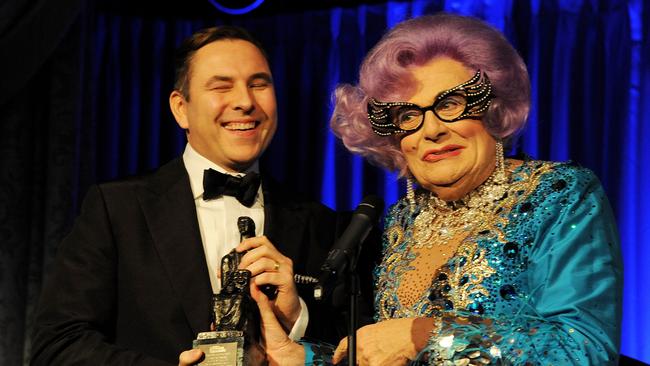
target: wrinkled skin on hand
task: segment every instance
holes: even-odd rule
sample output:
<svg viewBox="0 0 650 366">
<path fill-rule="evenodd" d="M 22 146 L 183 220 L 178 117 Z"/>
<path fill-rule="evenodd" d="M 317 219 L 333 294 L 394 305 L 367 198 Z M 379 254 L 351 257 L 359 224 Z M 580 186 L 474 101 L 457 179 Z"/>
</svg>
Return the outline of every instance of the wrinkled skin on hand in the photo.
<svg viewBox="0 0 650 366">
<path fill-rule="evenodd" d="M 399 319 L 392 319 L 365 326 L 357 330 L 357 363 L 362 366 L 369 365 L 406 365 L 417 357 L 420 350 L 424 348 L 434 327 L 434 320 L 427 318 L 403 318 Z M 343 338 L 334 353 L 333 362 L 336 364 L 346 357 L 348 349 L 347 338 Z"/>
</svg>

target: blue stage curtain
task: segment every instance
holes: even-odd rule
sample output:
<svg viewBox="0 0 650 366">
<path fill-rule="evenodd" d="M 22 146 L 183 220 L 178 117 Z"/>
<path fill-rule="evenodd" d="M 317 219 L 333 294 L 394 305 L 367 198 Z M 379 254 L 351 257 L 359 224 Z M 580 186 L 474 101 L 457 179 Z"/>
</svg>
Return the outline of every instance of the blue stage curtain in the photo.
<svg viewBox="0 0 650 366">
<path fill-rule="evenodd" d="M 269 54 L 278 96 L 280 124 L 274 141 L 262 160 L 276 178 L 302 190 L 335 209 L 353 209 L 368 192 L 383 195 L 388 206 L 404 194 L 404 186 L 394 173 L 387 173 L 348 153 L 329 130 L 328 121 L 332 110 L 331 93 L 339 83 L 355 83 L 362 58 L 388 28 L 408 17 L 444 11 L 483 18 L 505 33 L 527 62 L 532 82 L 533 106 L 527 128 L 511 152 L 523 152 L 543 160 L 572 160 L 593 170 L 602 181 L 618 219 L 625 264 L 625 281 L 622 353 L 650 363 L 650 316 L 646 311 L 650 305 L 650 266 L 643 263 L 650 255 L 650 194 L 650 96 L 650 5 L 642 0 L 416 0 L 267 15 L 253 13 L 240 17 L 224 17 L 216 11 L 199 20 L 116 15 L 87 9 L 82 20 L 72 31 L 79 32 L 78 66 L 72 77 L 76 97 L 62 141 L 74 141 L 58 171 L 70 181 L 64 185 L 72 190 L 69 202 L 56 205 L 76 208 L 89 184 L 147 171 L 180 154 L 186 139 L 171 117 L 167 100 L 172 84 L 172 51 L 182 39 L 200 27 L 229 23 L 244 26 L 261 39 Z M 15 306 L 33 307 L 40 278 L 29 277 L 34 270 L 15 269 L 19 291 L 29 295 L 15 300 Z M 60 223 L 46 241 L 29 234 L 26 243 L 43 252 L 47 264 L 56 241 L 64 234 Z M 29 352 L 29 310 L 25 321 L 4 331 L 2 339 L 24 339 L 25 354 Z M 0 343 L 0 355 L 13 353 L 17 343 Z M 43 137 L 41 153 L 50 151 L 57 141 Z M 0 320 L 8 318 L 8 301 L 0 309 Z M 28 252 L 16 255 L 20 263 L 32 260 Z M 36 183 L 42 188 L 47 183 L 44 177 Z M 39 282 L 25 291 L 28 281 Z M 16 231 L 2 223 L 4 232 Z M 14 132 L 22 119 L 15 117 Z"/>
</svg>

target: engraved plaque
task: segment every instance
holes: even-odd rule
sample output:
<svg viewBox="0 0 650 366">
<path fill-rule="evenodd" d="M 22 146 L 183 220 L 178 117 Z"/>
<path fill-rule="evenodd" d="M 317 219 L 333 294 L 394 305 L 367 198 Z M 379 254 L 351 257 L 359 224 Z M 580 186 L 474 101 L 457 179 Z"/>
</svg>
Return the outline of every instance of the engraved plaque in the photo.
<svg viewBox="0 0 650 366">
<path fill-rule="evenodd" d="M 197 339 L 193 341 L 193 348 L 201 349 L 204 352 L 205 358 L 199 365 L 204 366 L 243 366 L 244 356 L 244 339 L 243 332 L 239 331 L 214 331 L 199 333 Z"/>
</svg>

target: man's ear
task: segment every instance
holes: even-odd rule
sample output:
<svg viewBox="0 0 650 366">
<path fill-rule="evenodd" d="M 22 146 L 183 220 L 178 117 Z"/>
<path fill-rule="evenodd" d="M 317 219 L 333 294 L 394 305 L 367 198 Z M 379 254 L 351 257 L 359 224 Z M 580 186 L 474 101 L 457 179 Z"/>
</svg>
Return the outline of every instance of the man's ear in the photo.
<svg viewBox="0 0 650 366">
<path fill-rule="evenodd" d="M 169 99 L 169 103 L 171 111 L 177 123 L 182 129 L 187 130 L 189 129 L 189 125 L 188 121 L 186 108 L 187 106 L 187 102 L 184 96 L 177 89 L 171 92 Z"/>
</svg>

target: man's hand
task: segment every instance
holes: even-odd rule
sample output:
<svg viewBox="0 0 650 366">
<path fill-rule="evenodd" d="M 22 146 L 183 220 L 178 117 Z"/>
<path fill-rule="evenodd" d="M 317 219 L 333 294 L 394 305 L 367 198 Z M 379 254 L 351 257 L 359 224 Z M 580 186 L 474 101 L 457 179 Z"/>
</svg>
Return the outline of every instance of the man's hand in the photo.
<svg viewBox="0 0 650 366">
<path fill-rule="evenodd" d="M 246 239 L 236 247 L 237 252 L 249 251 L 242 257 L 239 268 L 250 270 L 253 277 L 251 283 L 258 287 L 269 284 L 277 286 L 278 291 L 277 296 L 274 300 L 270 301 L 270 306 L 286 332 L 290 332 L 295 322 L 300 314 L 301 308 L 296 288 L 293 277 L 293 264 L 291 259 L 281 254 L 265 236 Z"/>
<path fill-rule="evenodd" d="M 304 365 L 305 359 L 304 347 L 290 339 L 275 315 L 271 301 L 261 292 L 257 286 L 251 283 L 251 295 L 256 302 L 260 311 L 260 318 L 261 322 L 260 327 L 262 337 L 265 349 L 266 356 L 269 366 L 300 366 Z"/>
<path fill-rule="evenodd" d="M 194 365 L 201 361 L 203 359 L 203 355 L 204 355 L 202 351 L 198 349 L 191 349 L 193 350 L 188 350 L 181 353 L 179 357 L 179 366 L 189 366 Z"/>
</svg>

